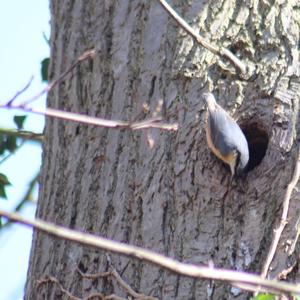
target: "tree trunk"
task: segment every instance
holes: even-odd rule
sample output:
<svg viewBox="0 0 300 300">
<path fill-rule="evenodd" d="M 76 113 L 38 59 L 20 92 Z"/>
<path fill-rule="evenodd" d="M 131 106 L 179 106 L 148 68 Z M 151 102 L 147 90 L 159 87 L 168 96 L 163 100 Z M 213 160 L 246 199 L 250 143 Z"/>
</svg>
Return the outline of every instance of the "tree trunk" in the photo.
<svg viewBox="0 0 300 300">
<path fill-rule="evenodd" d="M 46 121 L 43 161 L 37 217 L 51 222 L 156 251 L 184 262 L 203 264 L 213 261 L 214 266 L 260 273 L 271 242 L 273 229 L 280 217 L 284 193 L 293 173 L 297 149 L 296 137 L 298 116 L 299 71 L 298 56 L 300 14 L 295 1 L 282 4 L 259 1 L 233 2 L 228 0 L 218 1 L 172 1 L 172 5 L 207 41 L 230 50 L 255 72 L 249 79 L 231 73 L 232 65 L 197 44 L 168 16 L 158 1 L 65 1 L 51 0 L 51 59 L 50 78 L 56 78 L 87 49 L 96 48 L 100 52 L 93 61 L 82 63 L 64 82 L 49 93 L 47 106 L 114 120 L 142 120 L 159 114 L 169 122 L 179 121 L 179 130 L 175 133 L 156 129 L 137 131 L 99 128 L 52 119 Z M 94 280 L 81 277 L 77 270 L 88 273 L 106 272 L 108 266 L 106 253 L 34 232 L 25 299 L 61 299 L 63 292 L 57 284 L 41 282 L 46 276 L 53 276 L 73 295 L 83 298 L 95 292 L 127 296 L 118 284 L 109 278 Z M 112 264 L 134 290 L 163 299 L 248 299 L 248 294 L 223 283 L 187 278 L 131 258 L 110 254 Z M 250 151 L 250 170 L 245 178 L 236 180 L 227 188 L 231 173 L 208 149 L 205 136 L 205 105 L 200 95 L 210 89 L 219 102 L 240 124 L 248 139 Z M 294 226 L 299 208 L 299 192 L 292 195 L 290 215 L 281 245 L 296 235 Z M 287 266 L 288 256 L 280 246 L 274 261 L 271 278 Z M 291 280 L 297 279 L 298 271 L 290 273 Z"/>
</svg>

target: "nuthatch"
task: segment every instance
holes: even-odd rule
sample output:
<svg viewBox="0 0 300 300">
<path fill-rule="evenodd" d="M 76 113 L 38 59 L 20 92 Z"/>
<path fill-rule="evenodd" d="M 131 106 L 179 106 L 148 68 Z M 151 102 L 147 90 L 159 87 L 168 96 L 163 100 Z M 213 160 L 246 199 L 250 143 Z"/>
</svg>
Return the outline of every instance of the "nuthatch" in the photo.
<svg viewBox="0 0 300 300">
<path fill-rule="evenodd" d="M 247 141 L 240 127 L 226 111 L 221 106 L 217 104 L 214 95 L 210 93 L 204 93 L 203 97 L 206 102 L 208 110 L 207 112 L 206 131 L 207 142 L 209 147 L 217 157 L 230 166 L 232 177 L 235 175 L 240 175 L 245 172 L 249 159 L 249 150 Z"/>
</svg>

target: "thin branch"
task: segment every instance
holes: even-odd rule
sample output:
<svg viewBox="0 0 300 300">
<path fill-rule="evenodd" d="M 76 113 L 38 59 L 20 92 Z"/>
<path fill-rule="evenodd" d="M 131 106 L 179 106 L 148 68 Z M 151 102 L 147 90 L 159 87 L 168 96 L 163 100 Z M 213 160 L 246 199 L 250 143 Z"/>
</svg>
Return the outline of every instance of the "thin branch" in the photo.
<svg viewBox="0 0 300 300">
<path fill-rule="evenodd" d="M 50 91 L 53 87 L 62 82 L 69 73 L 78 65 L 82 62 L 86 60 L 94 57 L 97 51 L 95 49 L 91 49 L 86 51 L 78 57 L 78 59 L 64 72 L 56 79 L 51 82 L 41 91 L 38 94 L 31 98 L 21 103 L 20 108 L 25 106 L 41 97 L 42 95 Z M 19 91 L 7 102 L 5 106 L 8 108 L 12 106 L 14 102 L 17 98 L 19 96 L 27 90 L 31 84 L 33 77 L 31 77 L 28 83 Z"/>
<path fill-rule="evenodd" d="M 47 36 L 45 32 L 43 30 L 42 34 L 45 41 L 50 48 L 50 40 Z"/>
<path fill-rule="evenodd" d="M 108 277 L 112 275 L 110 271 L 98 273 L 93 274 L 89 273 L 83 273 L 76 265 L 76 269 L 79 274 L 84 278 L 93 280 L 101 278 Z"/>
<path fill-rule="evenodd" d="M 113 295 L 106 296 L 102 299 L 105 300 L 128 300 L 128 298 L 124 298 L 116 295 L 115 294 L 111 294 Z M 91 299 L 90 296 L 87 298 L 83 300 L 89 300 Z"/>
<path fill-rule="evenodd" d="M 16 98 L 27 90 L 31 84 L 33 79 L 33 76 L 32 76 L 27 84 L 19 91 L 8 101 L 6 105 L 9 106 L 13 104 L 13 103 L 16 99 Z"/>
<path fill-rule="evenodd" d="M 97 236 L 69 229 L 40 220 L 29 220 L 15 213 L 11 213 L 1 210 L 0 211 L 0 215 L 13 221 L 27 225 L 51 235 L 64 239 L 85 245 L 133 257 L 159 266 L 179 274 L 196 278 L 219 280 L 225 281 L 234 285 L 237 283 L 247 284 L 255 286 L 260 286 L 266 289 L 270 289 L 278 292 L 293 293 L 300 295 L 300 286 L 298 285 L 280 282 L 273 280 L 266 280 L 257 275 L 249 274 L 241 272 L 216 268 L 183 263 L 157 253 L 140 247 L 133 246 Z"/>
<path fill-rule="evenodd" d="M 129 284 L 124 281 L 116 270 L 112 265 L 110 259 L 109 261 L 109 265 L 110 271 L 99 273 L 93 274 L 87 273 L 83 273 L 78 267 L 76 268 L 80 275 L 84 278 L 90 279 L 93 280 L 100 278 L 108 277 L 110 276 L 114 278 L 122 289 L 129 295 L 135 299 L 146 300 L 159 300 L 156 298 L 151 296 L 147 296 L 143 294 L 135 292 L 130 286 Z"/>
<path fill-rule="evenodd" d="M 297 243 L 300 235 L 300 215 L 299 215 L 294 228 L 295 228 L 296 233 L 295 237 L 292 241 L 290 248 L 288 252 L 288 256 L 290 256 L 294 253 L 296 246 Z"/>
<path fill-rule="evenodd" d="M 247 66 L 237 57 L 231 52 L 229 50 L 222 47 L 220 48 L 211 44 L 208 42 L 193 29 L 183 18 L 179 16 L 173 8 L 164 0 L 159 0 L 159 1 L 164 8 L 169 14 L 179 25 L 182 28 L 191 36 L 202 46 L 218 56 L 223 57 L 230 61 L 234 66 L 241 74 L 246 75 L 248 70 L 247 71 Z"/>
<path fill-rule="evenodd" d="M 32 200 L 33 194 L 32 196 L 35 187 L 38 182 L 38 179 L 40 174 L 40 170 L 39 170 L 29 183 L 28 186 L 28 188 L 25 194 L 21 200 L 15 208 L 15 212 L 16 212 L 20 211 L 25 203 L 29 201 L 34 201 Z"/>
<path fill-rule="evenodd" d="M 88 297 L 80 298 L 75 296 L 65 289 L 59 281 L 59 280 L 52 276 L 46 276 L 46 277 L 39 280 L 37 280 L 37 288 L 40 288 L 43 284 L 52 283 L 56 284 L 59 287 L 60 291 L 68 297 L 68 299 L 73 300 L 89 300 L 93 299 L 110 300 L 125 300 L 127 299 L 123 298 L 117 296 L 113 294 L 108 296 L 105 296 L 101 293 L 93 293 L 87 296 Z"/>
<path fill-rule="evenodd" d="M 42 96 L 44 94 L 50 91 L 53 87 L 62 82 L 69 73 L 72 72 L 73 69 L 82 62 L 86 60 L 94 57 L 97 51 L 94 49 L 93 49 L 85 51 L 82 55 L 81 54 L 78 58 L 71 66 L 70 68 L 69 68 L 64 72 L 56 79 L 51 82 L 39 93 L 33 97 L 28 100 L 24 101 L 22 104 L 22 106 L 26 106 L 30 103 L 36 100 Z"/>
<path fill-rule="evenodd" d="M 57 284 L 61 291 L 63 293 L 68 296 L 69 299 L 72 300 L 82 300 L 82 299 L 77 297 L 73 295 L 67 290 L 62 286 L 62 285 L 55 277 L 51 276 L 46 276 L 46 277 L 39 280 L 37 280 L 37 288 L 38 290 L 41 286 L 50 282 L 51 283 Z"/>
<path fill-rule="evenodd" d="M 158 298 L 150 296 L 146 296 L 146 295 L 135 292 L 130 286 L 130 285 L 125 282 L 118 273 L 112 266 L 110 266 L 111 272 L 113 276 L 122 288 L 131 296 L 136 299 L 145 300 L 158 300 Z"/>
<path fill-rule="evenodd" d="M 0 160 L 0 165 L 2 164 L 12 156 L 16 154 L 17 150 L 21 149 L 25 144 L 26 141 L 32 141 L 41 143 L 43 139 L 43 134 L 34 133 L 29 131 L 23 131 L 12 129 L 10 129 L 0 128 L 0 135 L 8 135 L 23 139 L 19 145 L 18 144 L 14 150 L 14 151 L 9 152 L 5 157 Z"/>
<path fill-rule="evenodd" d="M 31 81 L 20 91 L 11 99 L 5 104 L 0 106 L 0 108 L 19 109 L 24 111 L 46 116 L 53 117 L 66 120 L 73 121 L 96 126 L 112 128 L 129 129 L 136 130 L 143 129 L 156 128 L 164 130 L 178 130 L 178 124 L 176 123 L 171 124 L 163 123 L 161 118 L 150 118 L 150 119 L 138 122 L 114 121 L 73 113 L 50 108 L 40 109 L 42 108 L 31 108 L 27 105 L 40 97 L 45 93 L 50 91 L 53 87 L 63 81 L 68 74 L 80 63 L 90 58 L 93 58 L 97 52 L 95 49 L 85 51 L 77 60 L 74 64 L 63 73 L 55 80 L 50 83 L 39 93 L 30 99 L 19 104 L 14 104 L 14 100 L 30 85 Z M 30 137 L 35 138 L 29 135 L 28 138 Z"/>
<path fill-rule="evenodd" d="M 38 172 L 36 176 L 30 181 L 29 186 L 25 194 L 16 207 L 15 206 L 14 212 L 17 212 L 21 210 L 25 203 L 26 203 L 29 201 L 34 188 L 37 182 L 38 178 L 40 172 Z M 1 224 L 0 229 L 1 230 L 4 228 L 9 226 L 13 224 L 13 221 L 9 220 L 3 224 Z"/>
<path fill-rule="evenodd" d="M 106 296 L 101 293 L 97 292 L 98 293 L 93 293 L 83 298 L 80 298 L 75 296 L 70 292 L 62 286 L 58 279 L 52 276 L 47 276 L 39 280 L 37 280 L 37 289 L 39 289 L 42 285 L 50 283 L 56 284 L 59 287 L 60 291 L 68 297 L 68 299 L 73 300 L 89 300 L 93 299 L 110 300 L 126 300 L 126 299 L 113 294 Z"/>
<path fill-rule="evenodd" d="M 240 289 L 247 290 L 245 291 L 253 292 L 256 296 L 258 293 L 257 294 L 258 289 L 259 289 L 259 293 L 277 294 L 278 293 L 275 289 L 269 288 L 262 288 L 261 286 L 258 288 L 258 286 L 257 285 L 240 283 L 235 283 L 235 286 Z"/>
<path fill-rule="evenodd" d="M 288 212 L 291 195 L 299 179 L 300 173 L 300 148 L 299 148 L 295 167 L 292 179 L 287 188 L 283 202 L 283 209 L 280 223 L 277 229 L 274 230 L 273 238 L 272 241 L 266 260 L 262 270 L 261 275 L 262 278 L 266 278 L 270 265 L 275 255 L 278 244 L 282 233 L 287 223 Z"/>
<path fill-rule="evenodd" d="M 26 142 L 24 139 L 14 150 L 15 151 L 10 152 L 4 157 L 0 160 L 0 165 L 2 164 L 11 157 L 16 154 L 17 150 L 19 150 L 23 147 Z"/>
<path fill-rule="evenodd" d="M 37 183 L 37 181 L 40 173 L 38 170 L 38 172 L 34 178 L 29 182 L 28 187 L 28 188 L 25 194 L 14 209 L 14 212 L 17 212 L 21 210 L 25 203 L 29 202 L 33 192 L 34 188 Z M 3 224 L 1 224 L 0 229 L 1 230 L 6 227 L 11 225 L 13 222 L 10 220 L 9 220 Z"/>
<path fill-rule="evenodd" d="M 160 118 L 152 118 L 139 122 L 114 121 L 75 113 L 49 108 L 41 109 L 43 108 L 31 108 L 21 105 L 17 105 L 13 104 L 8 107 L 5 105 L 0 105 L 0 108 L 5 108 L 20 109 L 24 111 L 56 118 L 71 121 L 92 125 L 103 127 L 125 129 L 130 129 L 134 130 L 150 128 L 158 128 L 164 130 L 171 130 L 175 131 L 178 130 L 178 123 L 169 124 L 160 122 L 163 120 Z"/>
<path fill-rule="evenodd" d="M 90 300 L 94 299 L 107 300 L 128 300 L 128 298 L 124 298 L 116 295 L 114 294 L 109 295 L 105 296 L 103 294 L 99 293 L 93 293 L 88 296 L 82 299 L 83 300 Z M 137 300 L 139 300 L 138 298 Z"/>
<path fill-rule="evenodd" d="M 14 136 L 18 138 L 20 138 L 24 140 L 28 140 L 41 143 L 43 140 L 43 136 L 45 136 L 41 133 L 37 133 L 29 131 L 20 130 L 4 128 L 0 128 L 0 135 L 7 135 Z"/>
</svg>

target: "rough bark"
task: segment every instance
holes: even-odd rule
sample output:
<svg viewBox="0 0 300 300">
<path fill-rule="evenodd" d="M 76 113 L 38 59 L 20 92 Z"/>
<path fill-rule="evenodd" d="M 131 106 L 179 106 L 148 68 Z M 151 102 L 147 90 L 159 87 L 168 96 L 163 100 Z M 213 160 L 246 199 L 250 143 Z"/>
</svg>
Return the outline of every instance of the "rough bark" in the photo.
<svg viewBox="0 0 300 300">
<path fill-rule="evenodd" d="M 48 97 L 48 106 L 110 119 L 139 120 L 158 113 L 170 121 L 179 121 L 179 130 L 175 133 L 156 130 L 135 131 L 98 128 L 50 119 L 46 121 L 43 161 L 37 217 L 42 219 L 128 243 L 145 247 L 186 262 L 203 264 L 212 260 L 216 266 L 260 273 L 272 236 L 272 231 L 278 218 L 285 189 L 292 176 L 297 147 L 298 96 L 290 92 L 299 92 L 298 44 L 299 40 L 300 8 L 296 1 L 281 2 L 253 1 L 173 1 L 172 4 L 181 15 L 208 40 L 231 50 L 248 65 L 255 68 L 255 75 L 246 80 L 220 67 L 219 58 L 198 45 L 170 19 L 157 1 L 66 1 L 51 0 L 51 78 L 55 78 L 74 62 L 86 49 L 95 48 L 101 50 L 95 60 L 81 64 L 68 80 L 52 91 Z M 78 297 L 85 297 L 97 291 L 108 295 L 112 293 L 124 296 L 124 292 L 111 280 L 83 280 L 76 270 L 77 265 L 83 272 L 94 273 L 107 270 L 107 263 L 105 253 L 60 240 L 35 232 L 34 236 L 25 299 L 58 299 L 62 294 L 59 288 L 51 284 L 38 284 L 38 280 L 48 275 L 56 277 L 66 289 Z M 245 178 L 236 181 L 226 194 L 230 172 L 207 148 L 204 128 L 205 112 L 201 94 L 210 88 L 219 101 L 241 124 L 253 146 L 262 147 L 268 142 L 266 154 L 261 163 L 250 171 Z M 112 263 L 122 276 L 135 290 L 163 299 L 217 299 L 247 299 L 247 294 L 220 282 L 212 283 L 212 289 L 208 288 L 208 281 L 183 277 L 133 259 L 112 255 Z M 299 192 L 293 194 L 289 222 L 282 241 L 296 237 L 294 226 L 299 203 Z M 288 257 L 281 246 L 270 276 L 275 275 L 287 265 Z M 263 155 L 264 149 L 251 149 L 253 167 L 257 156 Z M 161 110 L 156 112 L 160 98 L 164 101 Z M 297 270 L 290 276 L 293 280 L 298 278 Z M 254 143 L 257 135 L 262 142 Z"/>
</svg>

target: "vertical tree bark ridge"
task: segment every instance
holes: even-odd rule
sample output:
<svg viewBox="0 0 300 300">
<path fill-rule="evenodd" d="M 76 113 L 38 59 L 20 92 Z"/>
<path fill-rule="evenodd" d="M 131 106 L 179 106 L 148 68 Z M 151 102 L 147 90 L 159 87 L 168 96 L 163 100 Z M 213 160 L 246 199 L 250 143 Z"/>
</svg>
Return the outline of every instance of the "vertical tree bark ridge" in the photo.
<svg viewBox="0 0 300 300">
<path fill-rule="evenodd" d="M 157 113 L 169 120 L 177 119 L 181 127 L 176 134 L 157 130 L 133 131 L 104 129 L 47 119 L 46 124 L 42 171 L 37 216 L 48 221 L 151 249 L 186 262 L 207 263 L 212 259 L 216 266 L 259 272 L 267 250 L 284 191 L 292 173 L 295 149 L 297 114 L 297 50 L 299 25 L 295 2 L 291 1 L 283 5 L 254 1 L 244 3 L 228 1 L 173 1 L 174 8 L 207 39 L 232 51 L 247 64 L 256 66 L 257 76 L 248 81 L 235 78 L 225 71 L 229 65 L 199 46 L 171 21 L 157 1 L 63 1 L 51 0 L 51 64 L 50 77 L 55 78 L 74 62 L 79 55 L 89 48 L 99 49 L 101 54 L 92 61 L 82 63 L 67 81 L 48 94 L 48 106 L 106 118 L 129 120 L 143 119 Z M 96 291 L 125 296 L 123 291 L 113 282 L 106 280 L 91 281 L 80 277 L 75 266 L 88 273 L 105 271 L 108 266 L 104 253 L 59 240 L 34 232 L 25 299 L 58 299 L 60 290 L 50 284 L 37 287 L 37 281 L 47 275 L 55 276 L 64 287 L 78 297 L 85 297 Z M 212 88 L 220 104 L 242 124 L 260 123 L 269 135 L 269 146 L 263 162 L 249 173 L 246 179 L 235 182 L 226 197 L 227 183 L 230 173 L 209 151 L 206 145 L 204 127 L 204 105 L 200 96 L 208 87 Z M 217 282 L 208 289 L 208 282 L 186 278 L 128 258 L 112 255 L 112 263 L 125 280 L 136 290 L 163 299 L 207 299 L 211 293 L 211 299 L 247 299 L 248 295 Z M 296 217 L 296 209 L 291 212 L 291 225 L 287 227 L 285 238 L 293 236 L 293 221 Z M 280 267 L 286 263 L 286 255 L 282 252 L 278 255 Z M 156 112 L 161 98 L 164 102 L 161 110 Z M 149 142 L 151 138 L 155 142 L 152 148 Z"/>
</svg>

